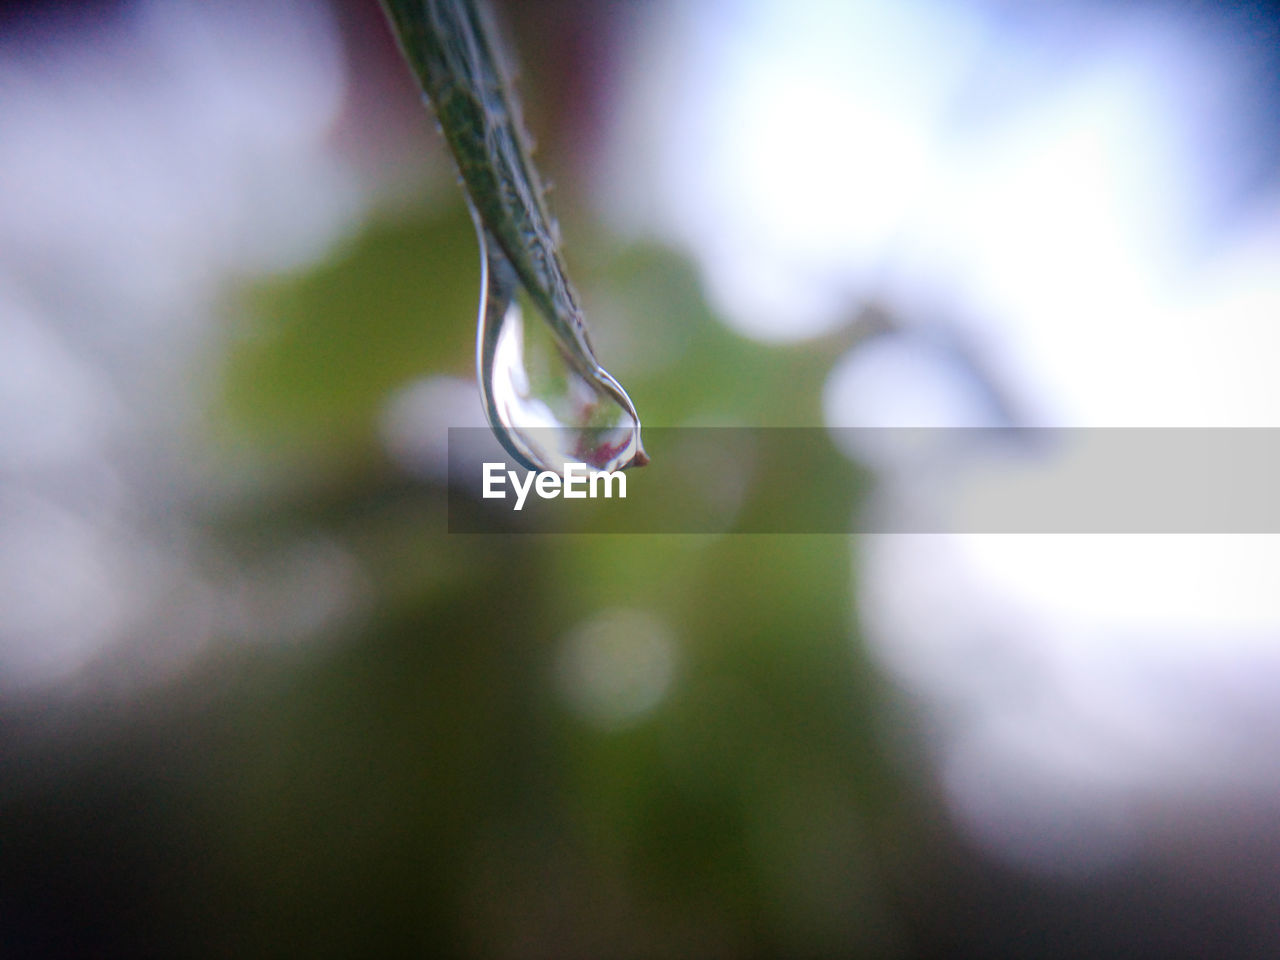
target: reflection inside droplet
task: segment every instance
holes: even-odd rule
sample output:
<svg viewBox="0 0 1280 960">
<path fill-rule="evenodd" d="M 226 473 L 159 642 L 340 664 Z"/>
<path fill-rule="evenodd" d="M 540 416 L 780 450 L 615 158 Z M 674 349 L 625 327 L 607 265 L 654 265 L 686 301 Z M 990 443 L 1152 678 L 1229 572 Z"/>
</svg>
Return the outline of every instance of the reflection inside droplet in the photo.
<svg viewBox="0 0 1280 960">
<path fill-rule="evenodd" d="M 566 462 L 583 463 L 595 470 L 616 470 L 649 462 L 641 446 L 639 417 L 624 389 L 594 358 L 584 336 L 565 337 L 543 319 L 491 239 L 486 244 L 486 285 L 477 340 L 478 373 L 488 421 L 507 451 L 529 468 L 562 472 Z"/>
</svg>

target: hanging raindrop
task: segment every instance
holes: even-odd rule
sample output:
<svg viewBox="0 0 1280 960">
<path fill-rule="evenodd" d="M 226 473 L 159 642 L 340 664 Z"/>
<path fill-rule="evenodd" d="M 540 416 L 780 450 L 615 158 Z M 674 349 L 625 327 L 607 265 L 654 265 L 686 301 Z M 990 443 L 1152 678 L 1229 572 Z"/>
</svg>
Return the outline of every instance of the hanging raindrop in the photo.
<svg viewBox="0 0 1280 960">
<path fill-rule="evenodd" d="M 542 318 L 493 238 L 478 230 L 484 262 L 482 299 L 477 337 L 477 373 L 488 420 L 506 450 L 528 467 L 560 472 L 566 462 L 584 463 L 592 469 L 612 471 L 649 462 L 640 442 L 640 421 L 633 404 L 621 385 L 596 361 L 581 325 L 574 326 L 567 343 L 557 334 L 561 325 Z"/>
</svg>

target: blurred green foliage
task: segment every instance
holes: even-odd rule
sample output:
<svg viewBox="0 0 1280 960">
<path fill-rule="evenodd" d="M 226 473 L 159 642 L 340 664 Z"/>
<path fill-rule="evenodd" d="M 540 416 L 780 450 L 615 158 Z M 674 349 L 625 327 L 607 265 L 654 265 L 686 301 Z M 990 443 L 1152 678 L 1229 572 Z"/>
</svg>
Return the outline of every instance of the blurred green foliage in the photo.
<svg viewBox="0 0 1280 960">
<path fill-rule="evenodd" d="M 368 942 L 431 953 L 490 956 L 826 955 L 853 950 L 881 956 L 893 946 L 875 877 L 875 826 L 898 796 L 871 736 L 876 694 L 853 636 L 851 547 L 845 538 L 778 536 L 451 536 L 443 532 L 443 489 L 396 473 L 377 449 L 376 414 L 390 391 L 416 376 L 469 373 L 478 283 L 474 235 L 461 205 L 412 220 L 380 221 L 314 273 L 274 281 L 250 296 L 249 322 L 230 357 L 226 374 L 228 416 L 287 475 L 291 450 L 308 475 L 217 519 L 221 537 L 247 558 L 321 536 L 356 555 L 371 595 L 361 614 L 310 647 L 246 655 L 255 665 L 228 686 L 217 715 L 236 718 L 202 762 L 217 766 L 204 805 L 212 813 L 232 916 L 263 918 L 244 945 L 343 957 Z M 667 250 L 590 243 L 577 269 L 608 355 L 650 423 L 816 424 L 822 376 L 847 336 L 800 347 L 770 348 L 736 336 L 712 318 L 689 265 Z M 580 622 L 611 609 L 644 610 L 669 627 L 675 643 L 675 680 L 656 708 L 620 729 L 601 727 L 574 711 L 558 689 L 555 668 L 565 638 Z M 813 479 L 769 475 L 755 480 L 773 489 Z M 809 490 L 848 500 L 848 490 Z"/>
<path fill-rule="evenodd" d="M 464 209 L 457 205 L 441 213 L 413 219 L 384 220 L 357 236 L 335 257 L 308 274 L 261 284 L 247 296 L 246 315 L 223 379 L 227 409 L 235 425 L 263 439 L 297 445 L 317 445 L 337 450 L 367 441 L 377 411 L 391 389 L 426 371 L 469 375 L 473 368 L 474 327 L 464 319 L 475 316 L 479 276 L 474 229 Z"/>
<path fill-rule="evenodd" d="M 138 700 L 72 703 L 65 722 L 31 740 L 34 756 L 61 756 L 57 771 L 32 763 L 0 792 L 8 822 L 24 826 L 5 863 L 37 897 L 109 885 L 101 911 L 43 927 L 38 899 L 14 901 L 16 942 L 46 956 L 69 944 L 105 955 L 606 957 L 895 955 L 899 947 L 880 861 L 900 792 L 872 736 L 879 694 L 854 635 L 852 546 L 843 536 L 467 536 L 446 534 L 443 486 L 397 471 L 378 443 L 378 413 L 393 390 L 424 374 L 470 375 L 478 283 L 476 242 L 462 204 L 373 223 L 324 265 L 250 290 L 224 366 L 224 398 L 214 419 L 242 481 L 210 505 L 205 528 L 251 596 L 242 637 L 221 637 L 194 668 Z M 714 320 L 685 261 L 658 247 L 619 247 L 602 238 L 575 265 L 608 362 L 627 380 L 650 423 L 815 424 L 823 374 L 850 334 L 801 347 L 771 348 L 742 339 Z M 559 666 L 579 626 L 612 610 L 640 611 L 666 629 L 672 649 L 671 683 L 651 711 L 606 725 L 575 708 Z M 319 544 L 349 558 L 354 601 L 310 625 L 294 616 L 335 586 L 324 580 L 291 586 L 278 572 Z M 763 510 L 786 492 L 849 498 L 847 470 L 803 476 L 753 472 L 748 502 Z"/>
</svg>

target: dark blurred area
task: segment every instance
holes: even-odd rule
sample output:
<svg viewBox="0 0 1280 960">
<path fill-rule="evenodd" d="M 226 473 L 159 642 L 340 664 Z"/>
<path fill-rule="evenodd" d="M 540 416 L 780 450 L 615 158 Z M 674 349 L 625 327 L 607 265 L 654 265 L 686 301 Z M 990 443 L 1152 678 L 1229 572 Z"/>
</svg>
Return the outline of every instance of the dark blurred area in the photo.
<svg viewBox="0 0 1280 960">
<path fill-rule="evenodd" d="M 0 956 L 881 957 L 1275 957 L 1280 866 L 1280 608 L 1275 538 L 1110 540 L 746 535 L 463 536 L 446 531 L 446 429 L 483 424 L 473 378 L 479 255 L 460 187 L 376 2 L 0 2 Z M 652 426 L 836 427 L 893 424 L 1280 425 L 1274 378 L 1280 247 L 1280 11 L 1265 3 L 606 3 L 557 0 L 498 8 L 597 349 Z M 706 463 L 706 498 L 666 506 L 674 515 L 867 494 L 841 469 L 810 476 L 753 461 Z M 832 445 L 866 469 L 892 468 Z"/>
</svg>

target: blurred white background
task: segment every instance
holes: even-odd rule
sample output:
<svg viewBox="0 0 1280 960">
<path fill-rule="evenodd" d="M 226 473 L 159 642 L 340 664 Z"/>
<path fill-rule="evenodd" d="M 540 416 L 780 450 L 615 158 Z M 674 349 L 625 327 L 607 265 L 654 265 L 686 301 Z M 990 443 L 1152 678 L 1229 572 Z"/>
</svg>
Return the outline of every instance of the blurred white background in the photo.
<svg viewBox="0 0 1280 960">
<path fill-rule="evenodd" d="M 761 1 L 662 4 L 641 16 L 598 195 L 602 210 L 625 230 L 656 234 L 692 253 L 714 305 L 733 328 L 767 342 L 812 337 L 853 321 L 872 302 L 898 320 L 899 328 L 836 361 L 824 393 L 828 426 L 1280 427 L 1280 186 L 1276 174 L 1275 33 L 1249 33 L 1250 14 L 1188 5 L 1049 5 L 1027 8 L 992 3 Z M 1075 874 L 1122 861 L 1146 840 L 1173 841 L 1185 825 L 1168 809 L 1255 803 L 1280 812 L 1280 696 L 1280 539 L 1269 536 L 890 536 L 857 540 L 859 612 L 877 659 L 929 718 L 931 753 L 955 819 L 986 849 L 1041 872 Z M 929 504 L 944 517 L 960 504 Z"/>
</svg>

